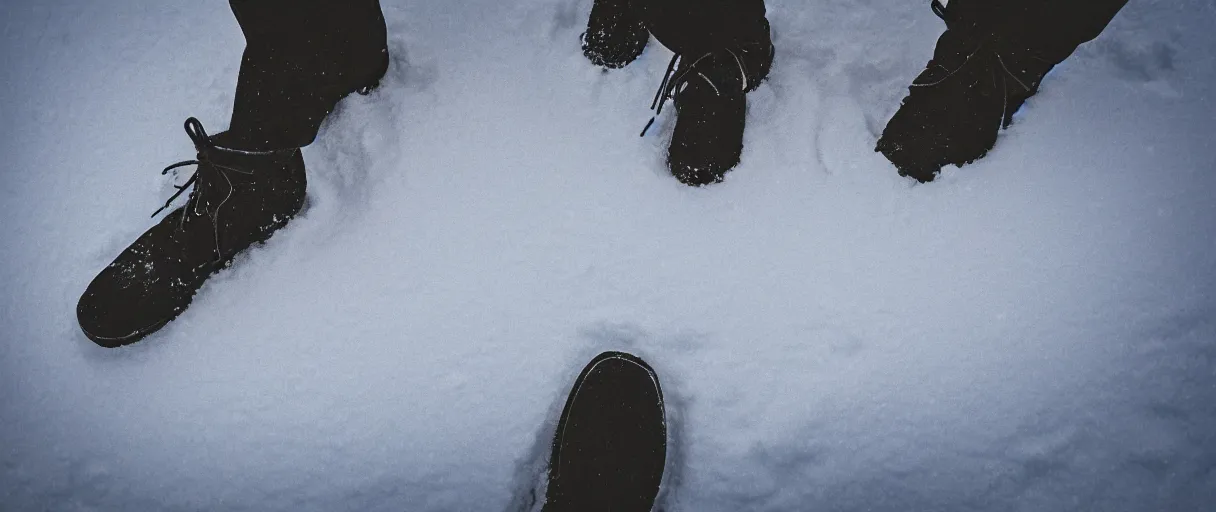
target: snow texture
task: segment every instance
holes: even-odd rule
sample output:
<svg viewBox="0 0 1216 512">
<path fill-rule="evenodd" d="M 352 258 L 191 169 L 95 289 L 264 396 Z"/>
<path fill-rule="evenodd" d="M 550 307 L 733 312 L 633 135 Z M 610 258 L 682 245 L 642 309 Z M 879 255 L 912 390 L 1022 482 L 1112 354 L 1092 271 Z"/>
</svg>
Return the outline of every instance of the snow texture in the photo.
<svg viewBox="0 0 1216 512">
<path fill-rule="evenodd" d="M 602 73 L 584 60 L 577 44 L 590 0 L 384 0 L 394 58 L 384 88 L 343 102 L 305 154 L 311 184 L 305 215 L 205 285 L 186 314 L 141 344 L 117 350 L 98 349 L 77 331 L 73 306 L 89 280 L 153 221 L 147 218 L 173 190 L 159 168 L 194 155 L 180 122 L 195 115 L 214 133 L 227 123 L 243 40 L 225 1 L 9 0 L 0 4 L 0 288 L 0 510 L 473 511 L 508 509 L 526 500 L 561 402 L 583 362 L 604 349 L 632 350 L 654 364 L 668 396 L 675 442 L 664 508 L 671 511 L 1216 511 L 1216 51 L 1216 4 L 1211 0 L 1132 0 L 1104 34 L 1054 71 L 987 158 L 921 186 L 901 177 L 873 148 L 877 135 L 930 55 L 942 27 L 924 2 L 905 0 L 768 0 L 778 54 L 771 79 L 751 96 L 743 162 L 722 184 L 699 189 L 681 186 L 663 168 L 671 112 L 645 138 L 637 137 L 670 53 L 653 41 L 641 59 L 624 70 Z"/>
</svg>

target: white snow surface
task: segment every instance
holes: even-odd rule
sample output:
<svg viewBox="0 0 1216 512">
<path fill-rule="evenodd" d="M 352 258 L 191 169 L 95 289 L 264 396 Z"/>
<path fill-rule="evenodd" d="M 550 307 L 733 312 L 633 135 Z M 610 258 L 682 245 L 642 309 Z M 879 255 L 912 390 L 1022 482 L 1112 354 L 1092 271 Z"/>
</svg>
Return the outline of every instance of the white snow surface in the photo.
<svg viewBox="0 0 1216 512">
<path fill-rule="evenodd" d="M 197 115 L 214 134 L 228 122 L 243 39 L 225 1 L 8 0 L 0 5 L 0 288 L 0 510 L 507 511 L 529 493 L 562 401 L 586 359 L 608 348 L 637 352 L 658 370 L 667 397 L 674 440 L 663 508 L 673 511 L 1210 511 L 1216 508 L 1216 17 L 1213 0 L 1133 0 L 1103 34 L 1054 71 L 988 157 L 923 186 L 901 177 L 873 148 L 879 132 L 928 58 L 943 27 L 923 2 L 906 0 L 768 0 L 777 53 L 772 78 L 750 97 L 743 163 L 721 184 L 694 190 L 675 181 L 663 165 L 672 109 L 646 138 L 637 137 L 670 53 L 654 41 L 634 65 L 605 74 L 586 62 L 578 47 L 590 0 L 384 0 L 394 61 L 381 90 L 344 101 L 308 149 L 309 204 L 303 216 L 205 285 L 186 314 L 140 344 L 115 350 L 98 349 L 77 330 L 74 303 L 92 277 L 154 221 L 147 218 L 174 190 L 161 167 L 194 156 L 181 120 Z"/>
</svg>

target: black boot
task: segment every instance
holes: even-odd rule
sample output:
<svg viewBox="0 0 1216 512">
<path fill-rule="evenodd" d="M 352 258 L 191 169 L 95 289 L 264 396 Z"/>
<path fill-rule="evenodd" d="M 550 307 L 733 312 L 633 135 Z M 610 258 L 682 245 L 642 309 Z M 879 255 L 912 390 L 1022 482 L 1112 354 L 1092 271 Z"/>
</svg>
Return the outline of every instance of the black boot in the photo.
<svg viewBox="0 0 1216 512">
<path fill-rule="evenodd" d="M 649 33 L 631 5 L 632 0 L 595 0 L 589 17 L 587 29 L 580 37 L 584 54 L 593 64 L 607 68 L 620 68 L 634 61 L 643 51 L 649 39 Z"/>
<path fill-rule="evenodd" d="M 1097 0 L 1055 7 L 1038 1 L 1011 3 L 953 0 L 948 8 L 933 0 L 933 11 L 947 23 L 947 30 L 938 40 L 933 58 L 909 88 L 909 94 L 887 125 L 876 146 L 897 168 L 900 174 L 924 182 L 931 181 L 943 166 L 951 164 L 961 166 L 983 157 L 995 144 L 999 130 L 1008 126 L 1025 101 L 1036 93 L 1044 76 L 1083 42 L 1097 36 L 1126 0 Z"/>
<path fill-rule="evenodd" d="M 739 163 L 742 152 L 746 113 L 746 93 L 755 89 L 766 76 L 771 65 L 773 52 L 771 43 L 763 46 L 735 48 L 710 52 L 695 56 L 677 55 L 671 63 L 679 65 L 669 69 L 656 104 L 656 115 L 661 111 L 663 102 L 669 97 L 673 99 L 677 112 L 677 120 L 668 153 L 668 166 L 673 175 L 684 184 L 698 186 L 721 182 L 725 173 Z"/>
<path fill-rule="evenodd" d="M 232 138 L 228 132 L 209 137 L 195 118 L 186 121 L 186 130 L 198 150 L 197 160 L 176 164 L 165 170 L 196 164 L 195 173 L 164 206 L 194 185 L 185 206 L 175 209 L 135 241 L 92 281 L 78 302 L 77 313 L 81 328 L 90 339 L 105 348 L 132 343 L 157 330 L 181 313 L 207 278 L 224 267 L 239 253 L 253 244 L 264 241 L 296 215 L 304 202 L 306 186 L 305 170 L 299 149 L 260 152 L 234 149 L 229 142 Z"/>
<path fill-rule="evenodd" d="M 324 118 L 345 95 L 374 87 L 388 68 L 385 27 L 378 0 L 231 0 L 231 6 L 247 39 L 229 131 L 210 138 L 196 119 L 189 119 L 185 127 L 198 152 L 197 170 L 175 198 L 193 184 L 187 205 L 172 211 L 131 245 L 94 279 L 79 301 L 77 312 L 82 331 L 100 346 L 113 347 L 132 343 L 155 331 L 183 312 L 205 280 L 250 246 L 263 241 L 287 223 L 302 207 L 306 190 L 305 171 L 299 148 L 312 142 Z"/>
<path fill-rule="evenodd" d="M 606 352 L 593 359 L 578 377 L 568 398 L 558 424 L 550 458 L 549 480 L 543 512 L 646 512 L 652 510 L 660 489 L 666 457 L 667 432 L 663 397 L 657 376 L 650 366 L 636 356 L 618 352 Z"/>
</svg>

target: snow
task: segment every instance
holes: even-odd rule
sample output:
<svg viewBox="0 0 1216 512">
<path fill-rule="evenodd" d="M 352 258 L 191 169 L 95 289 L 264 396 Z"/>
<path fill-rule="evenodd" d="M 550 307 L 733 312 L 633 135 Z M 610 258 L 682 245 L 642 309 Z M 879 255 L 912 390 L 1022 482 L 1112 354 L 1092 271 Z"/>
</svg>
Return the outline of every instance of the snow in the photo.
<svg viewBox="0 0 1216 512">
<path fill-rule="evenodd" d="M 603 74 L 584 61 L 577 44 L 590 0 L 384 2 L 394 62 L 380 91 L 345 101 L 305 153 L 311 187 L 306 214 L 203 287 L 189 311 L 151 339 L 120 350 L 99 349 L 77 331 L 73 307 L 90 278 L 154 221 L 147 218 L 174 190 L 159 168 L 194 155 L 180 122 L 195 115 L 214 133 L 227 123 L 243 40 L 225 2 L 10 1 L 0 5 L 0 262 L 0 510 L 505 510 L 527 494 L 560 404 L 583 363 L 600 350 L 623 349 L 642 355 L 658 370 L 668 398 L 674 438 L 666 510 L 1202 511 L 1216 508 L 1216 119 L 1216 5 L 1210 0 L 1133 0 L 1102 35 L 1056 69 L 987 158 L 921 186 L 901 177 L 873 148 L 878 133 L 929 56 L 942 25 L 922 2 L 768 0 L 778 53 L 771 80 L 751 95 L 744 162 L 719 186 L 689 189 L 666 174 L 663 163 L 672 110 L 647 137 L 637 138 L 670 53 L 653 41 L 641 59 L 626 69 Z"/>
</svg>

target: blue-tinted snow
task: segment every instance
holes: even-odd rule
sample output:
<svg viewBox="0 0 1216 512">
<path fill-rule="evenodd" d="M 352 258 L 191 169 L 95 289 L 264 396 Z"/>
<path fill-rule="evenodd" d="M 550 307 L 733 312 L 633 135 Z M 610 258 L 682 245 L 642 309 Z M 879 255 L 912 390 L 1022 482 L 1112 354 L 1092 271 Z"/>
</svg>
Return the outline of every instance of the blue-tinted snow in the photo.
<svg viewBox="0 0 1216 512">
<path fill-rule="evenodd" d="M 689 190 L 664 173 L 663 156 L 672 118 L 660 119 L 658 136 L 636 137 L 670 53 L 654 44 L 627 70 L 602 74 L 582 59 L 577 42 L 589 0 L 384 0 L 396 60 L 381 91 L 345 102 L 305 154 L 311 182 L 308 213 L 204 288 L 187 314 L 138 346 L 107 352 L 76 331 L 74 301 L 94 274 L 151 223 L 147 216 L 173 191 L 158 169 L 193 154 L 180 122 L 193 114 L 215 133 L 227 122 L 243 39 L 224 1 L 109 2 L 12 0 L 0 6 L 0 465 L 0 510 L 503 510 L 526 488 L 553 415 L 583 362 L 601 349 L 633 350 L 655 364 L 668 394 L 677 442 L 667 506 L 674 511 L 1201 511 L 1216 506 L 1216 150 L 1213 146 L 1216 108 L 1216 8 L 1206 0 L 1134 0 L 1101 37 L 1056 70 L 986 160 L 915 186 L 872 151 L 877 134 L 932 51 L 941 24 L 921 1 L 769 0 L 778 56 L 771 80 L 752 96 L 744 162 L 719 186 Z"/>
</svg>

